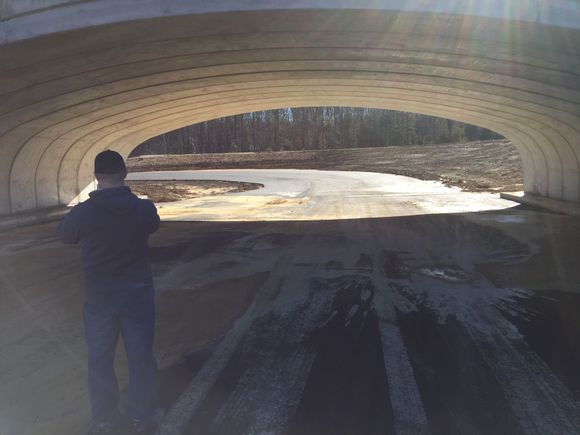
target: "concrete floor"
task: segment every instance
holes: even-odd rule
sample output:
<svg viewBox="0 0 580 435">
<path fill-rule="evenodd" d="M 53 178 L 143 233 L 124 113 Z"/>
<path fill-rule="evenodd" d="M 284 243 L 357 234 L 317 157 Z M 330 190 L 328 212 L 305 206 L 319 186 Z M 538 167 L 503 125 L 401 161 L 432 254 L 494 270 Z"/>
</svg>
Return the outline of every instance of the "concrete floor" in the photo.
<svg viewBox="0 0 580 435">
<path fill-rule="evenodd" d="M 409 184 L 416 202 L 409 213 L 374 218 L 322 220 L 324 208 L 344 204 L 345 213 L 365 209 L 365 197 L 375 201 L 375 195 L 354 195 L 352 181 L 327 185 L 328 190 L 318 204 L 317 220 L 237 221 L 165 222 L 151 241 L 158 300 L 156 354 L 160 364 L 160 403 L 170 409 L 162 433 L 238 434 L 242 433 L 337 434 L 357 433 L 508 434 L 578 434 L 580 387 L 577 313 L 580 308 L 580 274 L 576 250 L 580 240 L 580 223 L 577 218 L 531 211 L 518 207 L 484 211 L 486 199 L 477 211 L 461 212 L 455 206 L 473 207 L 475 197 L 458 192 L 449 212 L 419 206 L 433 203 L 433 183 L 425 182 L 423 196 L 418 184 Z M 88 420 L 85 355 L 80 315 L 81 305 L 79 249 L 60 245 L 54 236 L 54 223 L 0 233 L 0 386 L 0 434 L 63 434 L 83 432 Z M 401 209 L 401 190 L 379 194 L 392 211 Z M 120 352 L 118 364 L 122 386 L 126 385 L 125 363 Z M 342 184 L 344 192 L 329 193 Z M 226 210 L 231 201 L 222 197 Z"/>
</svg>

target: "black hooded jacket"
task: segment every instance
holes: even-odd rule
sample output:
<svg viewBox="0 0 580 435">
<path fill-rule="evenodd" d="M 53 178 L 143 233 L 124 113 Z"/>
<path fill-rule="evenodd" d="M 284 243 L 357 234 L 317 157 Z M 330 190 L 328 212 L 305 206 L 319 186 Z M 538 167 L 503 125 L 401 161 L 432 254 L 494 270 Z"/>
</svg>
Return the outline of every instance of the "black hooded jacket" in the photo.
<svg viewBox="0 0 580 435">
<path fill-rule="evenodd" d="M 140 199 L 132 193 L 129 187 L 121 187 L 92 191 L 89 199 L 75 206 L 61 222 L 58 228 L 58 235 L 62 242 L 69 244 L 80 243 L 82 248 L 82 258 L 85 283 L 85 300 L 90 303 L 98 303 L 105 302 L 134 289 L 152 286 L 152 276 L 149 258 L 148 236 L 159 228 L 159 217 L 152 201 Z"/>
</svg>

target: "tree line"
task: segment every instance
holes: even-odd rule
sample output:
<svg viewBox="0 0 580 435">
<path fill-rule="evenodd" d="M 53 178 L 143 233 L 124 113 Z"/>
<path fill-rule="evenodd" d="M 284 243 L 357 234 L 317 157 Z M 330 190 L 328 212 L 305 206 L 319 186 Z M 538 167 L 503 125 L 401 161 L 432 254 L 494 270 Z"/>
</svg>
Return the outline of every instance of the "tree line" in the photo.
<svg viewBox="0 0 580 435">
<path fill-rule="evenodd" d="M 342 107 L 317 107 L 315 108 L 293 108 L 254 112 L 226 117 L 196 124 L 166 133 L 148 140 L 135 149 L 131 155 L 243 152 L 282 151 L 397 146 L 406 145 L 451 143 L 467 141 L 498 139 L 503 137 L 494 132 L 475 126 L 441 118 L 411 113 L 377 109 Z"/>
</svg>

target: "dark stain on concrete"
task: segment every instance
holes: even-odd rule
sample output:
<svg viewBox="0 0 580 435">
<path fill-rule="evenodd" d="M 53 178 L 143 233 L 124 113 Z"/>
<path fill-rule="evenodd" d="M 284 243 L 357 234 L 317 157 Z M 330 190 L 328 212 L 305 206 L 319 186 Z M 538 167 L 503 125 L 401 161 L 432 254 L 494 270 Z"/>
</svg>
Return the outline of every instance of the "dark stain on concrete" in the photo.
<svg viewBox="0 0 580 435">
<path fill-rule="evenodd" d="M 311 369 L 300 405 L 289 426 L 287 435 L 309 435 L 332 434 L 338 435 L 357 434 L 394 434 L 393 416 L 389 396 L 389 391 L 384 366 L 381 342 L 376 316 L 372 310 L 372 286 L 368 280 L 360 279 L 345 282 L 343 287 L 336 293 L 332 310 L 333 314 L 329 321 L 311 333 L 308 339 L 308 344 L 316 349 L 317 356 Z"/>
<path fill-rule="evenodd" d="M 531 349 L 541 357 L 559 379 L 570 391 L 576 400 L 580 400 L 580 294 L 546 290 L 534 292 L 530 298 L 522 298 L 519 302 L 520 309 L 517 316 L 505 311 L 503 313 L 518 329 Z"/>
<path fill-rule="evenodd" d="M 398 318 L 403 338 L 406 345 L 428 419 L 432 435 L 458 435 L 462 434 L 479 435 L 518 435 L 523 433 L 505 398 L 504 394 L 491 369 L 483 362 L 475 345 L 464 327 L 452 316 L 448 317 L 446 324 L 439 323 L 433 312 L 421 306 L 418 311 L 405 314 L 398 312 Z"/>
</svg>

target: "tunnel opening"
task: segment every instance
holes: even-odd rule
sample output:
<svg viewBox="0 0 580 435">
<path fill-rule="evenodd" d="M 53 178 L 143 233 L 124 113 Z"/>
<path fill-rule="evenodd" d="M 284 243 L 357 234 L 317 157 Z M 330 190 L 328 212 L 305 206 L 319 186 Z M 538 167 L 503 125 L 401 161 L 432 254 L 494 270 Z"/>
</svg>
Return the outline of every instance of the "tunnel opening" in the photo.
<svg viewBox="0 0 580 435">
<path fill-rule="evenodd" d="M 307 108 L 287 108 L 242 114 L 196 124 L 159 135 L 137 146 L 129 156 L 130 179 L 128 183 L 135 192 L 159 203 L 162 215 L 176 221 L 179 214 L 185 219 L 243 219 L 254 220 L 285 219 L 340 219 L 356 217 L 353 208 L 370 209 L 359 217 L 382 217 L 389 214 L 376 208 L 388 204 L 390 195 L 402 197 L 418 206 L 413 215 L 422 212 L 416 198 L 440 195 L 439 206 L 424 204 L 423 213 L 443 212 L 444 194 L 457 191 L 493 193 L 488 199 L 497 197 L 499 192 L 523 190 L 521 159 L 516 148 L 499 134 L 476 126 L 446 119 L 406 112 L 352 107 L 311 107 Z M 474 206 L 480 195 L 466 195 L 460 199 L 467 207 L 452 207 L 454 211 L 485 210 L 487 205 Z M 491 201 L 486 204 L 492 209 L 510 204 Z M 189 201 L 188 206 L 176 204 L 178 200 Z M 337 210 L 345 203 L 344 217 Z M 197 206 L 203 211 L 196 214 L 190 212 Z M 422 189 L 419 180 L 428 180 Z M 314 207 L 318 212 L 308 217 Z M 334 212 L 320 212 L 325 208 Z"/>
</svg>

